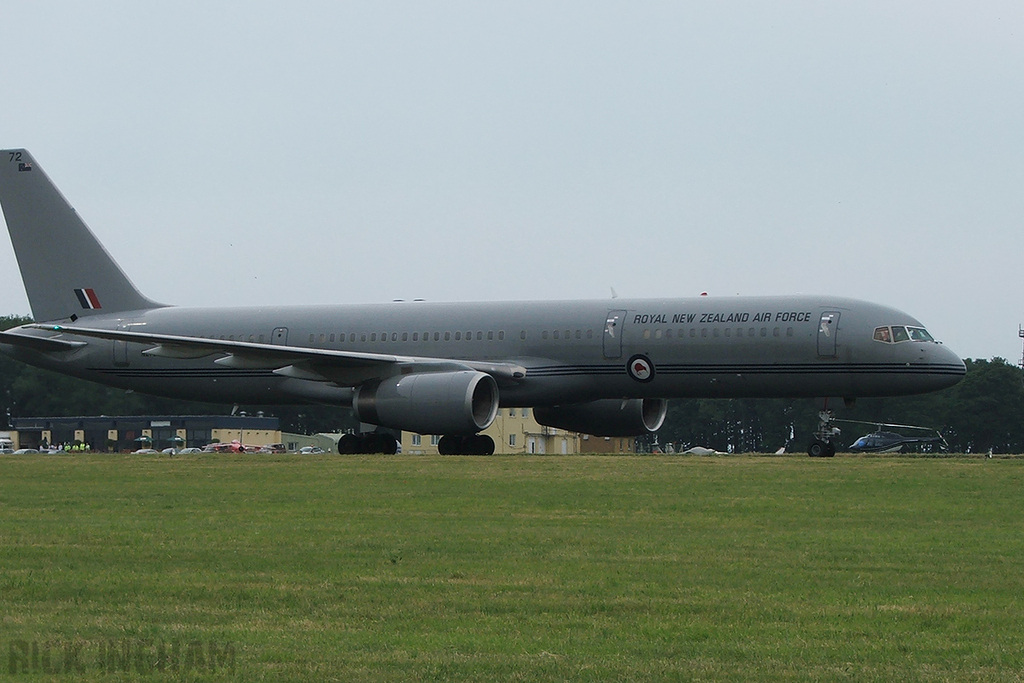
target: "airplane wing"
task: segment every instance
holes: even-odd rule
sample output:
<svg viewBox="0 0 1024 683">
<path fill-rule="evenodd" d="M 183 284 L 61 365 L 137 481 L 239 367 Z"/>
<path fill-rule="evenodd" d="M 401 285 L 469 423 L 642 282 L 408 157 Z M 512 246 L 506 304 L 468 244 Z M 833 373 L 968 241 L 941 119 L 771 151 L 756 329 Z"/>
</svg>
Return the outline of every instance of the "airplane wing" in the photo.
<svg viewBox="0 0 1024 683">
<path fill-rule="evenodd" d="M 324 382 L 334 382 L 342 386 L 354 386 L 368 379 L 401 374 L 463 370 L 474 370 L 491 375 L 500 384 L 516 383 L 526 378 L 526 367 L 510 363 L 495 363 L 470 360 L 396 355 L 314 348 L 130 331 L 97 329 L 65 325 L 47 325 L 39 324 L 26 327 L 69 335 L 151 345 L 141 353 L 148 356 L 178 359 L 197 359 L 221 353 L 213 362 L 226 367 L 244 369 L 266 368 L 281 376 Z M 37 342 L 36 350 L 64 350 L 82 345 L 82 343 L 49 337 L 44 338 L 2 333 L 0 343 L 9 343 L 6 338 L 13 337 L 45 341 Z"/>
</svg>

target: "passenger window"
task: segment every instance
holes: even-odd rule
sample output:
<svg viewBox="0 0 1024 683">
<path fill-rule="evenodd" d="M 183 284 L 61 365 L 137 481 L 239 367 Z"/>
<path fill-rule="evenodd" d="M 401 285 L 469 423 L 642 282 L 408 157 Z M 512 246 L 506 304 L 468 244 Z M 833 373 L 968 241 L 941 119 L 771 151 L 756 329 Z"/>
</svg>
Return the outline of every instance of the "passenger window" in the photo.
<svg viewBox="0 0 1024 683">
<path fill-rule="evenodd" d="M 412 341 L 416 342 L 417 341 L 419 340 L 419 333 L 417 332 L 412 334 Z"/>
<path fill-rule="evenodd" d="M 398 334 L 397 332 L 393 332 L 391 338 L 391 339 L 393 342 L 398 340 Z"/>
<path fill-rule="evenodd" d="M 483 339 L 483 335 L 482 331 L 478 331 L 477 334 L 477 341 L 481 341 Z"/>
<path fill-rule="evenodd" d="M 314 334 L 310 334 L 309 337 L 309 342 L 310 344 L 314 343 L 315 339 L 315 335 Z"/>
<path fill-rule="evenodd" d="M 581 339 L 581 330 L 577 329 L 575 332 L 575 338 L 577 339 Z"/>
<path fill-rule="evenodd" d="M 520 335 L 520 339 L 524 341 L 527 339 L 527 333 L 525 330 L 521 330 Z M 503 332 L 499 332 L 499 340 L 503 338 Z"/>
<path fill-rule="evenodd" d="M 405 333 L 402 333 L 402 340 L 403 342 L 408 341 L 408 338 L 409 336 L 407 332 L 403 332 Z"/>
<path fill-rule="evenodd" d="M 329 341 L 334 343 L 335 339 L 335 334 L 333 333 L 331 333 L 329 337 Z"/>
<path fill-rule="evenodd" d="M 367 337 L 366 333 L 362 333 L 361 336 L 361 342 L 365 342 L 367 341 Z"/>
<path fill-rule="evenodd" d="M 375 342 L 377 337 L 377 333 L 372 333 L 370 337 L 370 341 L 373 342 Z"/>
<path fill-rule="evenodd" d="M 891 341 L 890 332 L 888 327 L 879 327 L 874 330 L 873 338 L 874 340 L 887 343 Z"/>
<path fill-rule="evenodd" d="M 552 337 L 554 340 L 558 340 L 559 338 L 559 332 L 558 330 L 554 330 L 552 333 Z"/>
<path fill-rule="evenodd" d="M 446 341 L 450 341 L 451 339 L 451 333 L 447 331 L 444 334 L 444 340 Z"/>
<path fill-rule="evenodd" d="M 349 342 L 355 342 L 356 338 L 356 333 L 350 333 L 349 338 Z"/>
<path fill-rule="evenodd" d="M 494 339 L 494 335 L 493 331 L 488 331 L 487 336 L 488 341 L 492 341 Z"/>
<path fill-rule="evenodd" d="M 498 336 L 499 341 L 504 339 L 504 331 L 499 331 Z M 523 337 L 521 338 L 525 339 L 525 332 L 523 332 Z"/>
<path fill-rule="evenodd" d="M 650 339 L 651 333 L 650 329 L 645 329 L 643 332 L 643 339 Z"/>
<path fill-rule="evenodd" d="M 748 331 L 748 336 L 752 338 L 755 337 L 755 328 L 749 328 Z"/>
<path fill-rule="evenodd" d="M 434 340 L 435 342 L 439 341 L 440 337 L 440 333 L 435 331 L 434 336 Z M 445 333 L 445 337 L 447 341 L 447 337 L 448 333 Z"/>
<path fill-rule="evenodd" d="M 654 338 L 657 339 L 661 339 L 663 334 L 662 330 L 661 329 L 657 329 L 654 334 Z"/>
<path fill-rule="evenodd" d="M 892 326 L 893 341 L 897 343 L 910 340 L 910 338 L 907 332 L 905 327 L 901 326 Z"/>
<path fill-rule="evenodd" d="M 725 337 L 731 337 L 731 328 L 725 328 L 724 333 Z"/>
<path fill-rule="evenodd" d="M 665 330 L 665 335 L 666 339 L 671 339 L 672 337 L 672 331 L 670 328 Z"/>
<path fill-rule="evenodd" d="M 542 331 L 542 340 L 547 340 L 548 338 L 548 333 L 545 329 L 545 331 Z"/>
<path fill-rule="evenodd" d="M 707 328 L 702 328 L 701 331 L 701 337 L 705 338 L 708 336 L 708 332 Z"/>
<path fill-rule="evenodd" d="M 787 337 L 793 337 L 794 335 L 794 328 L 790 327 L 787 327 L 786 334 Z"/>
<path fill-rule="evenodd" d="M 762 337 L 766 337 L 767 335 L 767 328 L 763 327 L 760 330 L 760 336 Z"/>
<path fill-rule="evenodd" d="M 461 333 L 460 331 L 456 331 L 455 334 L 455 339 L 456 341 L 460 341 L 461 339 Z"/>
<path fill-rule="evenodd" d="M 773 336 L 775 337 L 779 337 L 780 335 L 780 329 L 779 327 L 775 327 L 774 329 L 773 327 Z"/>
</svg>

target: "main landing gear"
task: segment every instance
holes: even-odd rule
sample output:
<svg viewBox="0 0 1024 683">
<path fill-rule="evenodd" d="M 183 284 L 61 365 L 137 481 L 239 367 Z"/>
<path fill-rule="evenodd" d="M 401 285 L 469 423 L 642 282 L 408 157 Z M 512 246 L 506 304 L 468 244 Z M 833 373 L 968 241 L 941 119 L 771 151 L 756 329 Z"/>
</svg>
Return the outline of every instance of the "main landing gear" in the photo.
<svg viewBox="0 0 1024 683">
<path fill-rule="evenodd" d="M 395 437 L 389 433 L 367 432 L 358 435 L 354 434 L 346 434 L 339 439 L 338 450 L 340 454 L 396 454 L 398 447 L 398 443 Z"/>
<path fill-rule="evenodd" d="M 808 455 L 811 457 L 834 457 L 836 450 L 834 440 L 842 431 L 836 426 L 833 412 L 827 409 L 819 411 L 819 423 L 817 431 L 814 434 L 814 438 L 808 448 Z"/>
<path fill-rule="evenodd" d="M 441 437 L 437 445 L 439 454 L 444 455 L 490 455 L 494 453 L 495 447 L 493 439 L 489 436 L 481 434 L 466 436 L 454 436 L 448 435 Z"/>
</svg>

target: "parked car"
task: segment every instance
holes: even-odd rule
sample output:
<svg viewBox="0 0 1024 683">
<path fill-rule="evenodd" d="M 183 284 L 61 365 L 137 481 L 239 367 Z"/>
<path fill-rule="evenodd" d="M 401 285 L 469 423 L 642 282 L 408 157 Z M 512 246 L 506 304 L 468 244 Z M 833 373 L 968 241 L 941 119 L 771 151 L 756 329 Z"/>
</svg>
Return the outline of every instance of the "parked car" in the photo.
<svg viewBox="0 0 1024 683">
<path fill-rule="evenodd" d="M 194 454 L 203 452 L 202 449 L 194 447 L 187 447 L 189 448 L 184 448 L 178 451 L 178 454 Z"/>
<path fill-rule="evenodd" d="M 157 450 L 150 448 L 144 448 L 136 450 L 132 454 L 158 454 Z"/>
<path fill-rule="evenodd" d="M 314 446 L 307 446 L 298 450 L 299 454 L 323 454 L 327 452 L 324 449 Z"/>
<path fill-rule="evenodd" d="M 40 452 L 38 449 L 30 448 L 19 449 L 14 451 L 13 454 L 37 454 Z"/>
</svg>

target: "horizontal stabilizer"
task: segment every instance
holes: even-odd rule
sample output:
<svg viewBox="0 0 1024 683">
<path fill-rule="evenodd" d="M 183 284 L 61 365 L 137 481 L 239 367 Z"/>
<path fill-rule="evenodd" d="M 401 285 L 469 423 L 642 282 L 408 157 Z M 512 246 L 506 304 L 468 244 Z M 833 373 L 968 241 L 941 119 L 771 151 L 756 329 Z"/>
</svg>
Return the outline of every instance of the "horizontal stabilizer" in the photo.
<svg viewBox="0 0 1024 683">
<path fill-rule="evenodd" d="M 61 352 L 74 350 L 85 346 L 86 342 L 57 339 L 53 338 L 8 332 L 0 332 L 0 343 L 34 350 L 47 353 Z"/>
</svg>

